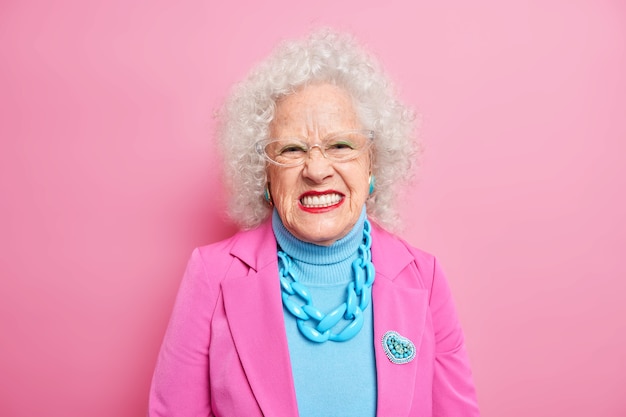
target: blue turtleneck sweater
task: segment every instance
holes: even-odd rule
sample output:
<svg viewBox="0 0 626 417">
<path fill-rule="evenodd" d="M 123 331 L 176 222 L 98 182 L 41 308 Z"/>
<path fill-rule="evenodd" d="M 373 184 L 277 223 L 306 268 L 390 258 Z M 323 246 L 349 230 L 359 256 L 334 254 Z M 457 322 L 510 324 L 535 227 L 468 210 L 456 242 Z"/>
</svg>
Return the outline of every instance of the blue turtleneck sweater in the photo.
<svg viewBox="0 0 626 417">
<path fill-rule="evenodd" d="M 294 382 L 300 417 L 351 417 L 376 416 L 376 373 L 374 352 L 372 304 L 364 311 L 364 326 L 356 336 L 349 341 L 316 343 L 304 338 L 297 328 L 296 319 L 284 308 L 284 315 Z M 362 241 L 366 214 L 364 209 L 353 230 L 330 246 L 320 246 L 302 241 L 293 236 L 284 226 L 275 209 L 272 218 L 273 230 L 280 248 L 292 258 L 298 281 L 306 286 L 312 296 L 313 304 L 323 312 L 328 313 L 346 300 L 347 284 L 353 280 L 351 265 L 357 254 L 357 249 Z M 336 333 L 342 329 L 341 321 L 337 328 L 330 330 Z"/>
</svg>

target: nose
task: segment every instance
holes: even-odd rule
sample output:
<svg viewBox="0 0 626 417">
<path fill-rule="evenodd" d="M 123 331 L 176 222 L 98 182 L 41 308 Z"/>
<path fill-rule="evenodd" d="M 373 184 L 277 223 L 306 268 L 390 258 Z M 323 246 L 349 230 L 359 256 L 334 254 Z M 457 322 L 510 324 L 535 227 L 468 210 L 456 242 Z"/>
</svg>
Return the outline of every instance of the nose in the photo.
<svg viewBox="0 0 626 417">
<path fill-rule="evenodd" d="M 307 153 L 309 158 L 311 157 L 313 148 L 315 148 L 317 147 L 319 151 L 324 158 L 328 159 L 328 157 L 325 152 L 323 148 L 320 144 L 314 144 L 310 146 L 308 151 Z"/>
<path fill-rule="evenodd" d="M 318 144 L 315 144 L 310 147 L 304 163 L 303 176 L 315 183 L 320 183 L 333 174 L 333 167 L 332 163 L 325 154 L 322 147 Z M 313 149 L 317 147 L 317 151 Z"/>
</svg>

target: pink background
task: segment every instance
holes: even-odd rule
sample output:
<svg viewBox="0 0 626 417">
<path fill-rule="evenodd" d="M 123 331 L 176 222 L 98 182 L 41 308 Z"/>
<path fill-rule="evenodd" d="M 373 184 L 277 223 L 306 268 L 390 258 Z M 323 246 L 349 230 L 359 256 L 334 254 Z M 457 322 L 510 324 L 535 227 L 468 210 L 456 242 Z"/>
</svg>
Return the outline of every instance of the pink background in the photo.
<svg viewBox="0 0 626 417">
<path fill-rule="evenodd" d="M 156 1 L 4 1 L 0 7 L 0 332 L 0 415 L 8 417 L 127 417 L 144 415 L 151 373 L 184 265 L 193 247 L 229 236 L 236 229 L 223 219 L 224 203 L 213 142 L 213 113 L 232 85 L 281 38 L 301 35 L 313 27 L 326 24 L 353 32 L 380 57 L 406 99 L 422 113 L 425 149 L 419 181 L 402 195 L 406 225 L 401 234 L 414 244 L 438 255 L 446 268 L 464 324 L 483 416 L 626 416 L 626 267 L 623 261 L 626 244 L 626 165 L 626 6 L 617 0 L 503 2 L 495 0 L 423 2 L 325 0 L 294 5 L 293 1 L 248 2 Z"/>
</svg>

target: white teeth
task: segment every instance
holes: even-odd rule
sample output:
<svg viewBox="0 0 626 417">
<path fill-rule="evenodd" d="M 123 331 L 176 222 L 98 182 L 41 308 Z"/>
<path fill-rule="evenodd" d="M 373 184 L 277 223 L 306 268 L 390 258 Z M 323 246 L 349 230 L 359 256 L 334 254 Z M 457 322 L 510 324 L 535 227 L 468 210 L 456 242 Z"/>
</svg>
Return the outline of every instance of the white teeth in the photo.
<svg viewBox="0 0 626 417">
<path fill-rule="evenodd" d="M 313 207 L 318 208 L 331 206 L 338 203 L 342 197 L 340 194 L 332 193 L 334 194 L 329 194 L 310 196 L 306 196 L 301 199 L 302 205 L 306 207 Z"/>
</svg>

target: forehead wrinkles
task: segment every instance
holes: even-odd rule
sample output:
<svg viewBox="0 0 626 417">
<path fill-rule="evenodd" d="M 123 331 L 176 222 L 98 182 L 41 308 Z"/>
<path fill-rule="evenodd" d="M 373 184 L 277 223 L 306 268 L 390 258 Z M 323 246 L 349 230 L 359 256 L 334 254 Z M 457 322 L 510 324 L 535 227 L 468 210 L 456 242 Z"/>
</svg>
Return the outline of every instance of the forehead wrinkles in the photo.
<svg viewBox="0 0 626 417">
<path fill-rule="evenodd" d="M 287 136 L 292 135 L 310 137 L 315 135 L 323 137 L 330 133 L 339 131 L 356 129 L 359 125 L 352 101 L 347 92 L 340 88 L 332 85 L 314 85 L 305 87 L 297 92 L 279 99 L 276 103 L 276 110 L 274 118 L 270 125 L 270 129 L 273 136 Z"/>
</svg>

